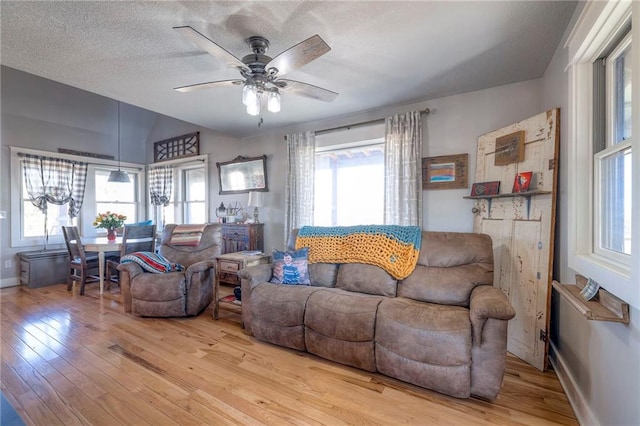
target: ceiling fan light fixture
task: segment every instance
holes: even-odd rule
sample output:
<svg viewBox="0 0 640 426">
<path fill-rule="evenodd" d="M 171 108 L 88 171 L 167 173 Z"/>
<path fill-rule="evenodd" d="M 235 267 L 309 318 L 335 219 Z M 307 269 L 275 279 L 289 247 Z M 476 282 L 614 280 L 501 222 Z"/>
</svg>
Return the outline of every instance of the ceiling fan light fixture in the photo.
<svg viewBox="0 0 640 426">
<path fill-rule="evenodd" d="M 261 96 L 260 92 L 257 92 L 255 96 L 247 106 L 246 113 L 252 116 L 257 116 L 260 114 L 261 106 Z"/>
<path fill-rule="evenodd" d="M 267 108 L 269 112 L 275 113 L 280 112 L 281 108 L 281 96 L 277 88 L 273 87 L 269 92 L 267 103 Z"/>
<path fill-rule="evenodd" d="M 250 104 L 255 103 L 255 99 L 257 96 L 257 89 L 255 85 L 251 80 L 247 80 L 244 85 L 242 95 L 242 101 L 244 105 L 248 107 Z"/>
</svg>

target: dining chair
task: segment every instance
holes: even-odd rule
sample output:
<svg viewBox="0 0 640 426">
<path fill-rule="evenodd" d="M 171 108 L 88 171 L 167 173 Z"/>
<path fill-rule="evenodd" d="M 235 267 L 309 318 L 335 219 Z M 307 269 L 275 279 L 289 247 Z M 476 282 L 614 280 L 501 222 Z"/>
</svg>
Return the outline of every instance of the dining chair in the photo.
<svg viewBox="0 0 640 426">
<path fill-rule="evenodd" d="M 71 291 L 73 287 L 74 282 L 80 282 L 80 295 L 84 295 L 85 289 L 85 285 L 90 282 L 95 282 L 99 281 L 99 276 L 90 274 L 91 271 L 99 268 L 99 264 L 98 255 L 93 253 L 86 254 L 81 240 L 79 231 L 76 226 L 63 226 L 62 228 L 66 245 L 69 252 L 69 269 L 67 279 L 67 291 Z"/>
<path fill-rule="evenodd" d="M 120 258 L 125 255 L 130 253 L 143 251 L 146 252 L 155 252 L 156 238 L 156 225 L 125 225 L 123 233 L 121 249 L 118 257 L 114 257 L 106 261 L 106 281 L 109 289 L 111 282 L 119 282 L 113 278 L 111 272 L 114 271 L 118 274 L 117 267 L 120 262 Z"/>
</svg>

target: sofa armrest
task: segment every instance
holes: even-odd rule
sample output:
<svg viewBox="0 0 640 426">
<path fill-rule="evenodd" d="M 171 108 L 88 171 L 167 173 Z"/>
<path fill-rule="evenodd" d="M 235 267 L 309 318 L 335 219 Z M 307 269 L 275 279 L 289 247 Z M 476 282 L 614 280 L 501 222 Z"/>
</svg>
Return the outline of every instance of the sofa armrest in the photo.
<svg viewBox="0 0 640 426">
<path fill-rule="evenodd" d="M 242 318 L 245 329 L 252 334 L 251 323 L 252 317 L 251 298 L 251 294 L 254 287 L 261 283 L 267 282 L 271 279 L 273 264 L 259 264 L 242 269 L 237 273 L 241 281 L 242 313 Z"/>
<path fill-rule="evenodd" d="M 470 301 L 470 319 L 472 324 L 474 344 L 478 345 L 481 343 L 483 327 L 487 319 L 491 318 L 508 321 L 515 316 L 515 310 L 500 289 L 486 285 L 482 285 L 474 288 L 471 294 Z"/>
<path fill-rule="evenodd" d="M 117 268 L 120 272 L 124 272 L 129 274 L 129 279 L 133 279 L 136 276 L 141 273 L 145 273 L 141 266 L 134 262 L 128 262 L 126 263 L 122 263 L 118 264 Z"/>
<path fill-rule="evenodd" d="M 120 291 L 122 296 L 123 306 L 125 313 L 132 313 L 131 282 L 134 278 L 144 272 L 140 265 L 134 262 L 129 262 L 127 263 L 121 263 L 116 267 L 120 273 L 119 282 Z"/>
<path fill-rule="evenodd" d="M 215 260 L 205 260 L 194 263 L 185 269 L 185 276 L 188 282 L 192 275 L 196 273 L 204 272 L 211 268 L 215 268 Z"/>
<path fill-rule="evenodd" d="M 250 285 L 250 290 L 256 285 L 263 282 L 267 282 L 271 279 L 273 264 L 259 264 L 242 269 L 238 272 L 238 276 L 243 280 L 247 280 Z"/>
</svg>

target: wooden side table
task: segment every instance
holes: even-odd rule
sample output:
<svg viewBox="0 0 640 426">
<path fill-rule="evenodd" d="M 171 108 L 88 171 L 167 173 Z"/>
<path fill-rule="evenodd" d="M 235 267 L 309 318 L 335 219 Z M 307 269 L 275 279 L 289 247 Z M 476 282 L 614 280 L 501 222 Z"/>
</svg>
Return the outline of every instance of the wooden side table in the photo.
<svg viewBox="0 0 640 426">
<path fill-rule="evenodd" d="M 214 293 L 217 297 L 214 301 L 214 319 L 218 319 L 219 310 L 222 309 L 241 314 L 242 311 L 241 304 L 237 304 L 232 301 L 225 301 L 220 297 L 219 292 L 220 284 L 235 286 L 239 286 L 241 281 L 238 275 L 238 271 L 244 268 L 260 264 L 270 263 L 271 257 L 262 253 L 256 254 L 249 254 L 253 252 L 236 252 L 234 253 L 229 253 L 216 256 L 216 275 Z"/>
</svg>

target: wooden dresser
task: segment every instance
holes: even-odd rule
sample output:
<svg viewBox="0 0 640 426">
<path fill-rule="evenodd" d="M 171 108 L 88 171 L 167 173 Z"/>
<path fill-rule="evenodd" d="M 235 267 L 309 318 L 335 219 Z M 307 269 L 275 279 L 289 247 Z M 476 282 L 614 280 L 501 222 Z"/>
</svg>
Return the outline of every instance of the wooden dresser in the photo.
<svg viewBox="0 0 640 426">
<path fill-rule="evenodd" d="M 223 244 L 222 253 L 231 253 L 248 250 L 253 251 L 257 250 L 262 251 L 264 250 L 263 228 L 263 223 L 254 224 L 224 223 L 222 226 L 222 230 Z"/>
</svg>

